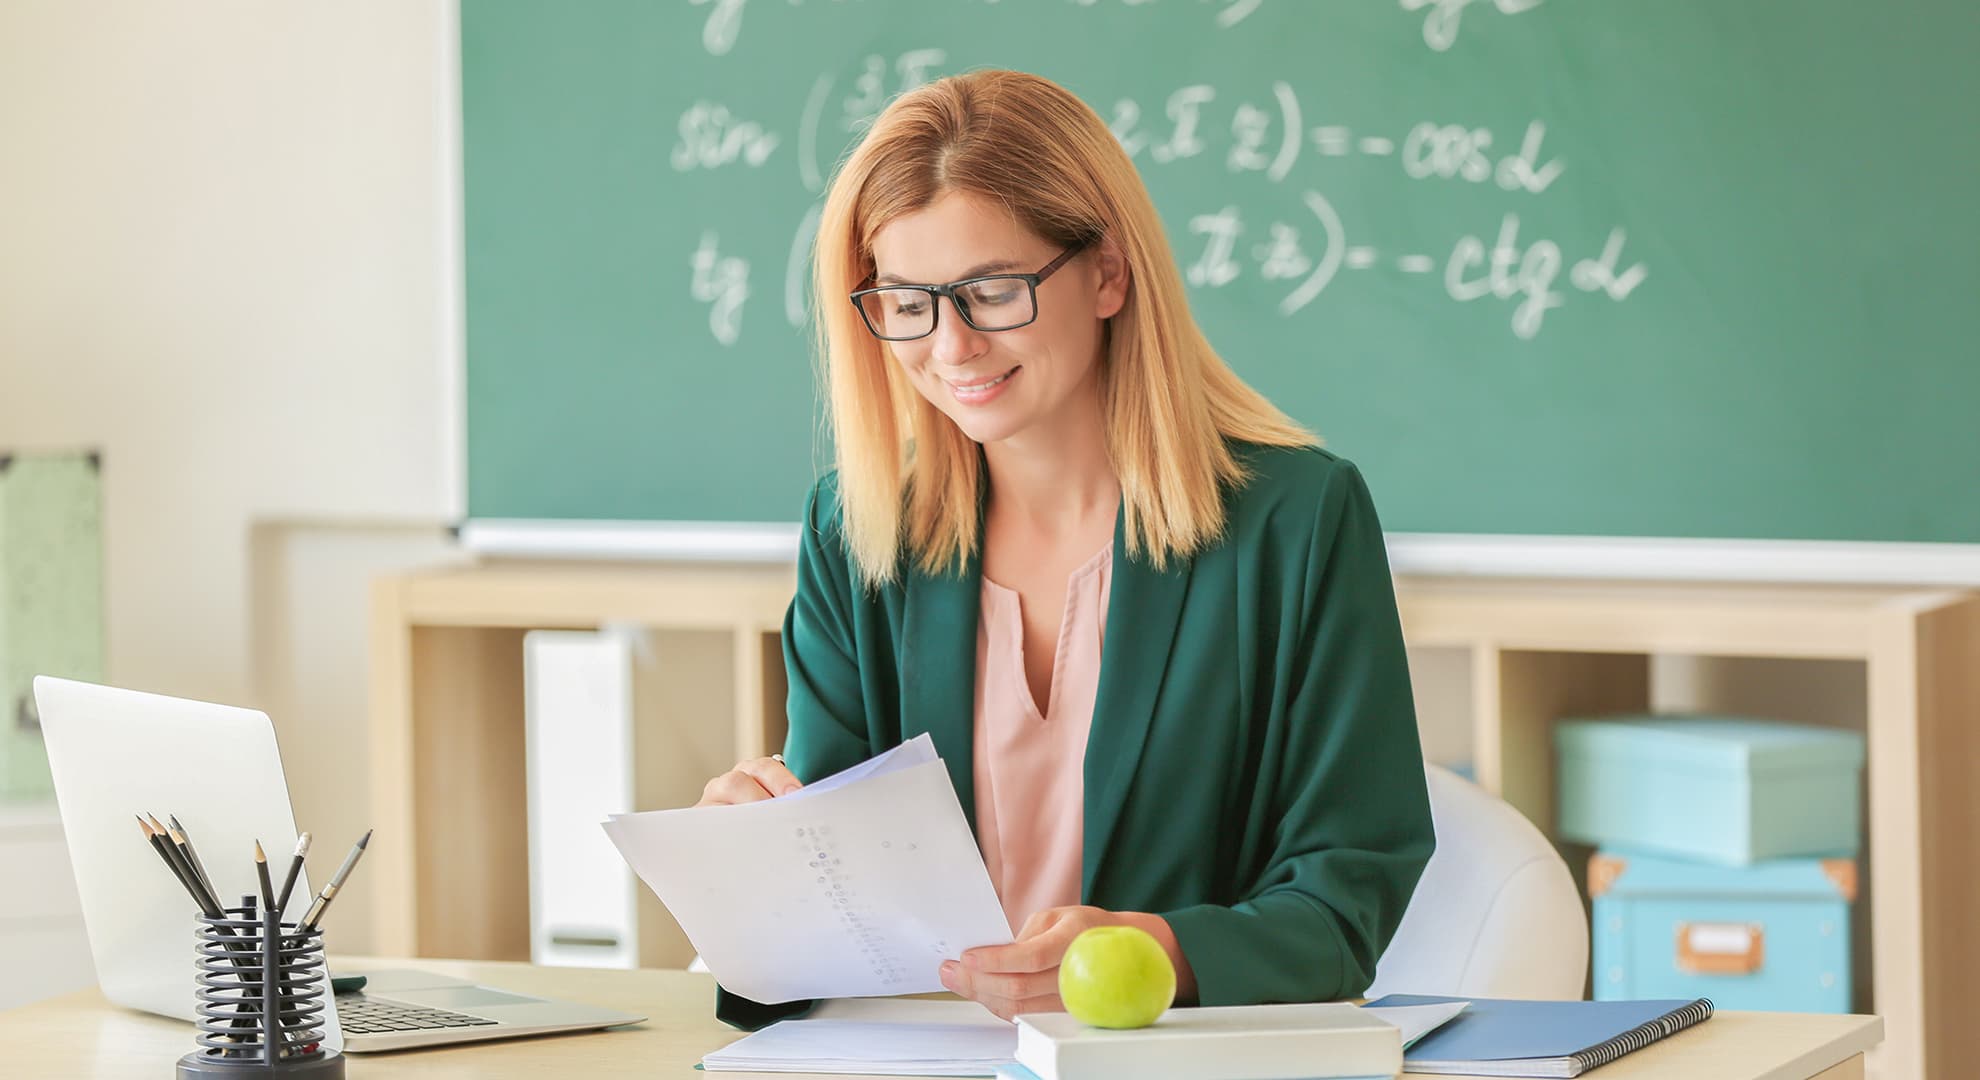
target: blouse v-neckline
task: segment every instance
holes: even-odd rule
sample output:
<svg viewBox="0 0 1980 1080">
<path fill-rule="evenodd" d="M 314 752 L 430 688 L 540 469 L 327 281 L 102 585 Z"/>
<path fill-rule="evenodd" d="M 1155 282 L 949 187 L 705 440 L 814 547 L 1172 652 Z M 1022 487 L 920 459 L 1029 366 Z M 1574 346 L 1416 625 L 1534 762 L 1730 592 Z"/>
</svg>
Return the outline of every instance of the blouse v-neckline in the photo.
<svg viewBox="0 0 1980 1080">
<path fill-rule="evenodd" d="M 1104 571 L 1110 570 L 1113 547 L 1111 542 L 1068 575 L 1047 691 L 1047 706 L 1040 710 L 1027 676 L 1021 593 L 991 579 L 987 574 L 982 575 L 984 619 L 987 625 L 994 624 L 1005 639 L 992 643 L 1015 661 L 1010 667 L 1016 676 L 1017 689 L 1029 718 L 1036 723 L 1046 723 L 1057 713 L 1061 686 L 1070 657 L 1085 657 L 1085 650 L 1075 648 L 1084 644 L 1075 634 L 1085 635 L 1088 622 L 1092 624 L 1091 664 L 1097 669 L 1104 637 L 1106 585 Z M 1096 575 L 1102 578 L 1097 612 L 1088 612 L 1082 587 Z M 1083 707 L 1090 713 L 1091 701 Z"/>
</svg>

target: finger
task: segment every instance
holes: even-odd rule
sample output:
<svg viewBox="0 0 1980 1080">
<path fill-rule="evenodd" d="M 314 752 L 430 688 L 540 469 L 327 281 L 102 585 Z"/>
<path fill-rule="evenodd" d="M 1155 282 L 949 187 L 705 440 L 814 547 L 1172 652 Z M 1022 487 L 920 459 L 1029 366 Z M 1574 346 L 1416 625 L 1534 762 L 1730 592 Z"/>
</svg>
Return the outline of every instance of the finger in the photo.
<svg viewBox="0 0 1980 1080">
<path fill-rule="evenodd" d="M 971 976 L 967 969 L 955 961 L 945 961 L 939 966 L 938 977 L 943 986 L 950 991 L 964 997 L 971 997 Z"/>
<path fill-rule="evenodd" d="M 1018 1015 L 1030 1013 L 1042 1013 L 1065 1012 L 1065 1007 L 1059 994 L 1055 991 L 1030 998 L 1017 1003 L 1013 1010 L 1012 1020 Z"/>
<path fill-rule="evenodd" d="M 718 805 L 733 805 L 768 800 L 774 796 L 754 778 L 743 772 L 733 770 L 710 781 L 704 790 L 703 798 L 697 806 Z"/>
<path fill-rule="evenodd" d="M 982 1000 L 994 998 L 1009 1001 L 1021 1001 L 1057 992 L 1057 968 L 1045 972 L 1015 974 L 964 970 L 964 977 L 970 990 L 969 996 Z"/>
<path fill-rule="evenodd" d="M 1029 916 L 1016 936 L 1016 940 L 1021 941 L 1037 936 L 1045 932 L 1062 919 L 1070 909 L 1061 907 L 1042 909 Z"/>
<path fill-rule="evenodd" d="M 1018 999 L 994 998 L 979 999 L 980 1003 L 1003 1020 L 1014 1021 L 1019 1015 L 1065 1011 L 1063 1004 L 1056 993 Z"/>
<path fill-rule="evenodd" d="M 1008 945 L 978 947 L 965 951 L 961 958 L 964 966 L 972 972 L 1021 973 L 1041 972 L 1058 967 L 1069 941 L 1069 935 L 1060 932 L 1048 931 L 1040 935 Z"/>
<path fill-rule="evenodd" d="M 950 960 L 941 965 L 940 977 L 944 986 L 958 995 L 978 1002 L 1005 1020 L 1011 1020 L 1020 1012 L 1063 1011 L 1058 1004 L 1056 977 L 1045 975 L 1008 975 L 973 972 Z"/>
<path fill-rule="evenodd" d="M 802 785 L 795 775 L 779 760 L 772 758 L 758 758 L 740 763 L 735 770 L 749 776 L 759 783 L 764 790 L 778 796 L 787 795 L 799 789 Z"/>
<path fill-rule="evenodd" d="M 1017 940 L 1011 945 L 979 947 L 962 953 L 964 964 L 974 970 L 1004 972 L 1034 972 L 1050 970 L 1059 966 L 1066 949 L 1082 929 L 1101 923 L 1088 917 L 1094 909 L 1073 906 L 1045 909 L 1028 918 Z"/>
<path fill-rule="evenodd" d="M 1057 991 L 1056 969 L 1045 973 L 1009 973 L 974 970 L 953 960 L 941 964 L 940 978 L 946 988 L 960 995 L 976 999 L 994 997 L 1010 1000 L 1017 1000 Z"/>
</svg>

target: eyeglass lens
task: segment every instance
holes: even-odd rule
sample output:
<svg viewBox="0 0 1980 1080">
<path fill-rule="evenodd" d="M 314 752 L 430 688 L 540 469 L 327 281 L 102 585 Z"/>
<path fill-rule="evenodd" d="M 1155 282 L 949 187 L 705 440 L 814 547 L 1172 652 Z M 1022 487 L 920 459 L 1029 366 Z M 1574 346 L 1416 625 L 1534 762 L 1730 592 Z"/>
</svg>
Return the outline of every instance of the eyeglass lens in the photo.
<svg viewBox="0 0 1980 1080">
<path fill-rule="evenodd" d="M 1011 329 L 1031 322 L 1035 315 L 1035 296 L 1029 281 L 1019 277 L 990 277 L 956 286 L 952 298 L 967 323 L 981 332 Z M 937 296 L 921 289 L 882 288 L 861 296 L 861 310 L 874 333 L 890 339 L 910 339 L 925 336 L 935 329 Z"/>
</svg>

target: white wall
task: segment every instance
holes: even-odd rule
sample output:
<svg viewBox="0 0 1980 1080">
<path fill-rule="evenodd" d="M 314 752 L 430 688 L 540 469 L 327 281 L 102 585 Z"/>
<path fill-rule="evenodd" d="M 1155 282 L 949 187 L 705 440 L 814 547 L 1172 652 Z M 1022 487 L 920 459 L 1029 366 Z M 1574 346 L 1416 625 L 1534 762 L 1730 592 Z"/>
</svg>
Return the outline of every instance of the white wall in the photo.
<svg viewBox="0 0 1980 1080">
<path fill-rule="evenodd" d="M 459 513 L 454 10 L 448 0 L 5 0 L 0 22 L 0 448 L 101 447 L 104 451 L 109 676 L 119 684 L 270 709 L 281 733 L 300 823 L 338 854 L 365 824 L 363 584 L 375 572 L 445 556 L 440 527 Z M 340 899 L 334 948 L 368 946 L 367 893 L 359 888 Z"/>
</svg>

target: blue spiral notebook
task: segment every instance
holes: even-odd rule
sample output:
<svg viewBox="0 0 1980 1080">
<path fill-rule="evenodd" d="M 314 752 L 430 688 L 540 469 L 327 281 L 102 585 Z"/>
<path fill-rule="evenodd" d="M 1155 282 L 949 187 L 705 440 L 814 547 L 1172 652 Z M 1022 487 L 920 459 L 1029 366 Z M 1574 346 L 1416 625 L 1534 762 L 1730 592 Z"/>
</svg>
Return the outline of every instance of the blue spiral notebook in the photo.
<svg viewBox="0 0 1980 1080">
<path fill-rule="evenodd" d="M 1470 1002 L 1463 1012 L 1407 1050 L 1403 1067 L 1409 1072 L 1506 1077 L 1572 1078 L 1709 1018 L 1714 1008 L 1709 999 L 1620 1001 L 1529 1001 L 1439 997 L 1393 994 L 1366 1004 L 1379 1007 L 1430 1004 L 1462 1000 Z"/>
</svg>

